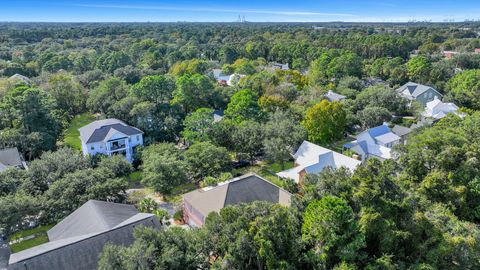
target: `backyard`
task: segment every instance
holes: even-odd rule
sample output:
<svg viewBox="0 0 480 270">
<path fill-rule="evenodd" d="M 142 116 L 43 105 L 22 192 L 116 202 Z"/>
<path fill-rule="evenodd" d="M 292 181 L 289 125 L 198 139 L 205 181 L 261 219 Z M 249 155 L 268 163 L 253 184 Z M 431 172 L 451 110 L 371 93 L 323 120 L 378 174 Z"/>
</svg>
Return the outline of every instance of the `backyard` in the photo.
<svg viewBox="0 0 480 270">
<path fill-rule="evenodd" d="M 20 231 L 13 234 L 9 237 L 10 247 L 12 253 L 20 252 L 20 251 L 48 242 L 47 231 L 53 227 L 53 225 L 44 225 L 46 226 L 41 226 L 31 229 Z"/>
<path fill-rule="evenodd" d="M 79 128 L 88 124 L 94 121 L 95 121 L 95 115 L 94 115 L 90 113 L 85 113 L 75 117 L 71 122 L 68 128 L 65 130 L 64 135 L 64 143 L 65 145 L 77 150 L 81 150 L 81 144 L 80 137 L 79 139 L 80 134 L 78 130 Z"/>
</svg>

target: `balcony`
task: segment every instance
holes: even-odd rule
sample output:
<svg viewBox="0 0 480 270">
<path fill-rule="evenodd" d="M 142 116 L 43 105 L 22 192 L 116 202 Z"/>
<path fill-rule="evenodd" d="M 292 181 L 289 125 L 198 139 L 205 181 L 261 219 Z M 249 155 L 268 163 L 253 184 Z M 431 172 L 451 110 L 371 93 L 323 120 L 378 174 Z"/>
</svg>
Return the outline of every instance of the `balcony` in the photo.
<svg viewBox="0 0 480 270">
<path fill-rule="evenodd" d="M 117 141 L 109 142 L 109 151 L 115 151 L 123 149 L 126 149 L 127 145 L 126 144 L 126 140 L 121 140 Z"/>
</svg>

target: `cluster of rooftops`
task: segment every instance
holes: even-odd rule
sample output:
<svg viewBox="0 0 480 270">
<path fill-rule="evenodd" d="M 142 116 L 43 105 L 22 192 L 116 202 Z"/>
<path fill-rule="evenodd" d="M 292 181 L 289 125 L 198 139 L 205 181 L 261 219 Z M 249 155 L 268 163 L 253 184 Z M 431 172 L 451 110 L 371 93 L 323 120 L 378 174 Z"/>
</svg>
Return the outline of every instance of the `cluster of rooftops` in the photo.
<svg viewBox="0 0 480 270">
<path fill-rule="evenodd" d="M 37 269 L 44 270 L 67 269 L 95 269 L 100 255 L 105 244 L 129 245 L 134 242 L 133 232 L 136 226 L 143 226 L 160 229 L 161 225 L 155 214 L 141 213 L 132 205 L 94 200 L 89 200 L 57 224 L 47 232 L 49 242 L 11 255 L 9 261 L 9 269 Z M 202 226 L 207 216 L 212 212 L 218 212 L 226 206 L 261 201 L 279 204 L 285 206 L 290 206 L 291 194 L 270 182 L 255 174 L 247 174 L 230 180 L 216 186 L 195 190 L 184 195 L 183 210 L 184 208 L 184 220 L 193 226 Z"/>
<path fill-rule="evenodd" d="M 133 242 L 133 229 L 139 225 L 157 228 L 161 226 L 158 220 L 153 214 L 139 213 L 134 206 L 130 205 L 90 200 L 84 204 L 48 231 L 49 242 L 11 255 L 9 262 L 9 269 L 94 269 L 104 245 L 109 243 L 126 245 Z M 317 174 L 328 168 L 335 169 L 344 168 L 352 172 L 368 158 L 376 158 L 382 160 L 393 158 L 392 149 L 395 145 L 406 142 L 408 134 L 414 129 L 397 125 L 392 127 L 385 124 L 364 131 L 357 135 L 356 139 L 344 145 L 343 149 L 348 149 L 356 153 L 350 157 L 307 141 L 303 142 L 293 156 L 295 161 L 293 168 L 277 173 L 277 177 L 291 179 L 301 184 L 306 174 Z M 183 195 L 183 206 L 184 219 L 190 226 L 199 227 L 203 225 L 208 214 L 219 211 L 226 206 L 257 201 L 264 201 L 289 206 L 291 201 L 291 194 L 272 183 L 255 174 L 247 174 L 210 187 L 199 189 Z M 109 155 L 120 153 L 130 159 L 136 146 L 143 145 L 143 132 L 116 119 L 105 119 L 96 121 L 79 129 L 84 154 L 103 153 Z M 396 90 L 398 94 L 412 101 L 417 101 L 425 107 L 423 117 L 437 120 L 449 113 L 455 113 L 461 116 L 457 111 L 458 107 L 452 103 L 442 103 L 440 94 L 434 88 L 409 82 Z M 27 167 L 16 148 L 0 150 L 0 171 L 10 167 Z M 347 98 L 330 90 L 324 97 L 331 101 L 340 101 Z M 222 114 L 217 112 L 217 121 L 221 120 Z"/>
</svg>

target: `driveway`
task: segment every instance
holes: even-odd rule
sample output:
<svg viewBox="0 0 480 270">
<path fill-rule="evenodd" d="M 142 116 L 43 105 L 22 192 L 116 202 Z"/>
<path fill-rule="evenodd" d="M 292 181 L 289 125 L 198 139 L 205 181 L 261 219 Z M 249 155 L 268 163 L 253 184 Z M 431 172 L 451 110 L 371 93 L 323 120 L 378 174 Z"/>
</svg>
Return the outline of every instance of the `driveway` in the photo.
<svg viewBox="0 0 480 270">
<path fill-rule="evenodd" d="M 7 269 L 8 265 L 9 258 L 10 254 L 10 249 L 6 241 L 5 241 L 0 238 L 0 270 L 4 270 Z"/>
</svg>

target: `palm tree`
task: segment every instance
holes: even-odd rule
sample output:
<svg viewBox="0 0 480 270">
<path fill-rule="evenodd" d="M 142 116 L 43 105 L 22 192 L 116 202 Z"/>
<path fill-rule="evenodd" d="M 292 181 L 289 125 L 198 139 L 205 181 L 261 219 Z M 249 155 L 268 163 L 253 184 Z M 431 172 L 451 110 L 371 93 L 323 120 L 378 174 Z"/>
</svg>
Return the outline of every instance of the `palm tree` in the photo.
<svg viewBox="0 0 480 270">
<path fill-rule="evenodd" d="M 151 198 L 145 198 L 139 203 L 138 208 L 141 212 L 152 213 L 157 209 L 158 204 Z"/>
</svg>

